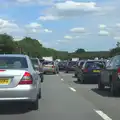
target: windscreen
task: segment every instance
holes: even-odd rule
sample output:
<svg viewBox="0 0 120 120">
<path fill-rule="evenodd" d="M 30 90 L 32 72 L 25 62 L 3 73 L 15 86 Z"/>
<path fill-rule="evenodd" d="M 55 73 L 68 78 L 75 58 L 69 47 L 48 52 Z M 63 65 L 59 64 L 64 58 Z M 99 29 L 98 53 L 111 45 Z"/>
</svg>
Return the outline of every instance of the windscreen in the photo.
<svg viewBox="0 0 120 120">
<path fill-rule="evenodd" d="M 59 62 L 58 65 L 65 65 L 67 63 L 65 62 Z"/>
<path fill-rule="evenodd" d="M 45 61 L 44 60 L 43 65 L 54 65 L 54 62 L 52 61 Z"/>
<path fill-rule="evenodd" d="M 27 63 L 26 58 L 22 57 L 0 57 L 0 69 L 21 69 L 28 68 L 28 64 Z"/>
<path fill-rule="evenodd" d="M 101 61 L 90 61 L 86 63 L 85 68 L 87 68 L 90 69 L 88 68 L 93 69 L 100 69 L 104 67 L 104 63 Z"/>
<path fill-rule="evenodd" d="M 77 62 L 73 61 L 72 61 L 68 63 L 68 65 L 73 66 L 77 65 Z"/>
</svg>

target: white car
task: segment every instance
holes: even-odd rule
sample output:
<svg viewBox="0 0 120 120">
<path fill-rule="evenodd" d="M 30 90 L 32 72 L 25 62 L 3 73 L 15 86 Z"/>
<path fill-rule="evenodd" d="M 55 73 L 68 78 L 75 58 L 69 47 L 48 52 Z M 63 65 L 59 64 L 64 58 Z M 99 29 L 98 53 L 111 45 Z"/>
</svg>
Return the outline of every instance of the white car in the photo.
<svg viewBox="0 0 120 120">
<path fill-rule="evenodd" d="M 39 75 L 34 71 L 30 58 L 26 55 L 6 54 L 4 55 L 0 55 L 0 101 L 25 101 L 31 104 L 28 104 L 31 106 L 33 110 L 37 110 L 39 105 L 38 106 L 39 100 L 40 97 L 41 99 L 41 81 Z"/>
</svg>

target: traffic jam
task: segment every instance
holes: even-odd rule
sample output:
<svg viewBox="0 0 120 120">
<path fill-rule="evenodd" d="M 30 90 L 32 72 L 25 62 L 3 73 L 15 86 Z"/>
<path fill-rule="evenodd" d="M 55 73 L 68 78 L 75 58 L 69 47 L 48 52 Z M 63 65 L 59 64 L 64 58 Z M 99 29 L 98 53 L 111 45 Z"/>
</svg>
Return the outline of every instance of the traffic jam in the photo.
<svg viewBox="0 0 120 120">
<path fill-rule="evenodd" d="M 64 62 L 66 61 L 62 61 L 58 63 L 59 69 L 60 70 L 65 72 L 66 73 L 74 73 L 74 77 L 77 79 L 75 80 L 81 84 L 86 84 L 93 83 L 97 84 L 97 86 L 98 90 L 103 91 L 107 87 L 109 87 L 110 91 L 110 94 L 113 96 L 118 96 L 120 92 L 119 90 L 120 88 L 120 55 L 119 55 L 112 57 L 113 58 L 99 60 L 99 59 L 88 60 L 70 61 Z"/>
</svg>

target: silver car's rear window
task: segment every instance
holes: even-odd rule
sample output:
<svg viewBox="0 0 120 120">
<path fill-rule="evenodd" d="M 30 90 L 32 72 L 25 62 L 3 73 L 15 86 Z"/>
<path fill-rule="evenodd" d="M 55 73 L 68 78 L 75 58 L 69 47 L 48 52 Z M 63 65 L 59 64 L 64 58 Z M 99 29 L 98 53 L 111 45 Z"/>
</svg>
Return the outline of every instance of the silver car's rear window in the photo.
<svg viewBox="0 0 120 120">
<path fill-rule="evenodd" d="M 21 69 L 28 68 L 28 66 L 27 61 L 25 57 L 6 57 L 2 56 L 4 57 L 0 57 L 0 69 Z"/>
</svg>

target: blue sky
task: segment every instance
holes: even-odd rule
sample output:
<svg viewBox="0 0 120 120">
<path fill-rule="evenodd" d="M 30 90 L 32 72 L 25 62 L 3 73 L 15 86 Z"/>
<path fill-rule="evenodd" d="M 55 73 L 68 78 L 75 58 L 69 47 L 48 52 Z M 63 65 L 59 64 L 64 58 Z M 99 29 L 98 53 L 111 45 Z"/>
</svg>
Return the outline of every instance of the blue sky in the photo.
<svg viewBox="0 0 120 120">
<path fill-rule="evenodd" d="M 25 36 L 27 36 L 38 39 L 45 47 L 50 47 L 59 50 L 66 50 L 70 52 L 74 51 L 78 48 L 84 48 L 85 50 L 92 51 L 101 51 L 108 50 L 114 47 L 115 47 L 117 41 L 120 41 L 120 17 L 119 13 L 120 9 L 120 0 L 65 0 L 0 0 L 0 24 L 1 30 L 0 28 L 0 33 L 5 33 L 5 32 L 13 36 L 15 41 L 16 40 L 20 40 Z"/>
</svg>

